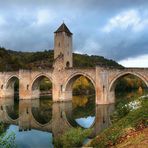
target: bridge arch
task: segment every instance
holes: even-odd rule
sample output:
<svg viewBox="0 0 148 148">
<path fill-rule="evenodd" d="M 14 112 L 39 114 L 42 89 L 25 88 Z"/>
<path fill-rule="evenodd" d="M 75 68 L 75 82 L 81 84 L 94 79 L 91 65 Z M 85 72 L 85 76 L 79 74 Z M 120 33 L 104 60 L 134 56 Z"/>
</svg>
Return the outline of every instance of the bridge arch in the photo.
<svg viewBox="0 0 148 148">
<path fill-rule="evenodd" d="M 96 91 L 96 87 L 94 79 L 88 74 L 81 72 L 77 72 L 73 74 L 68 77 L 68 79 L 67 79 L 65 84 L 63 88 L 64 91 L 69 91 L 70 90 L 71 91 L 72 90 L 72 86 L 75 80 L 77 80 L 80 76 L 84 76 L 85 77 L 89 80 L 90 80 L 90 81 L 93 85 Z"/>
<path fill-rule="evenodd" d="M 15 94 L 15 92 L 19 93 L 19 76 L 17 75 L 13 75 L 9 77 L 6 81 L 3 87 L 4 88 L 6 92 L 6 96 L 4 97 L 9 97 L 13 98 Z"/>
<path fill-rule="evenodd" d="M 5 84 L 5 89 L 12 88 L 13 88 L 14 84 L 16 80 L 19 80 L 19 76 L 15 75 L 11 76 L 7 79 L 7 80 Z"/>
<path fill-rule="evenodd" d="M 145 84 L 148 88 L 148 83 L 146 79 L 145 80 L 144 76 L 141 75 L 141 74 L 133 72 L 123 72 L 114 77 L 109 86 L 109 88 L 110 92 L 113 88 L 114 90 L 114 87 L 119 79 L 123 77 L 124 76 L 128 75 L 132 75 L 137 77 L 141 79 Z"/>
<path fill-rule="evenodd" d="M 31 83 L 30 90 L 31 88 L 32 94 L 32 98 L 39 98 L 40 94 L 40 90 L 39 89 L 40 83 L 43 78 L 47 78 L 52 84 L 53 86 L 53 81 L 51 77 L 49 75 L 42 73 L 43 74 L 38 74 L 33 80 Z"/>
<path fill-rule="evenodd" d="M 31 84 L 31 89 L 35 88 L 34 87 L 34 86 L 38 87 L 38 85 L 37 85 L 42 78 L 44 77 L 51 81 L 53 84 L 53 82 L 52 78 L 48 75 L 43 73 L 44 74 L 40 74 L 36 76 L 33 80 Z"/>
<path fill-rule="evenodd" d="M 109 97 L 110 101 L 108 102 L 113 103 L 115 102 L 115 91 L 116 85 L 119 79 L 127 75 L 131 75 L 135 76 L 141 80 L 145 83 L 146 87 L 148 87 L 148 83 L 144 76 L 139 73 L 135 72 L 121 72 L 121 73 L 115 76 L 111 81 L 109 85 L 109 93 L 110 93 Z"/>
</svg>

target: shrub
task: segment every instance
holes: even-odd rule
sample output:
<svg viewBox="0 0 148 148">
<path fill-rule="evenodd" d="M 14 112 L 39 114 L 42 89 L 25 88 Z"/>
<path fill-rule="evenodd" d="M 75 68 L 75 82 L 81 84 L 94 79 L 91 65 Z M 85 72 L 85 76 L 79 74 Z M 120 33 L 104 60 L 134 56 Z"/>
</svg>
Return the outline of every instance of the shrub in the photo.
<svg viewBox="0 0 148 148">
<path fill-rule="evenodd" d="M 54 143 L 55 148 L 62 148 L 77 147 L 82 146 L 83 141 L 91 134 L 92 129 L 88 129 L 76 128 L 72 128 L 66 132 L 60 137 L 55 140 Z"/>
<path fill-rule="evenodd" d="M 16 147 L 15 140 L 15 134 L 13 132 L 7 135 L 6 134 L 6 130 L 7 126 L 6 126 L 2 123 L 0 123 L 0 148 L 13 148 L 11 147 L 15 148 Z"/>
<path fill-rule="evenodd" d="M 15 148 L 16 146 L 15 141 L 14 143 L 15 139 L 15 135 L 16 134 L 12 133 L 7 136 L 4 134 L 5 135 L 1 135 L 0 140 L 0 147 L 5 148 L 13 148 L 11 147 Z"/>
</svg>

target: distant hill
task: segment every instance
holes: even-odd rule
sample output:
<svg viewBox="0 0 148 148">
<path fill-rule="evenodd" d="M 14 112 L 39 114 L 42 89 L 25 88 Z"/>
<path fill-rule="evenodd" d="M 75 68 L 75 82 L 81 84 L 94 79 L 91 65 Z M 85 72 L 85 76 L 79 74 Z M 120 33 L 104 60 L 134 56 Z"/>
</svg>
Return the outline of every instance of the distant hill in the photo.
<svg viewBox="0 0 148 148">
<path fill-rule="evenodd" d="M 12 71 L 20 69 L 30 69 L 34 70 L 39 69 L 45 69 L 52 68 L 52 66 L 54 58 L 54 54 L 53 50 L 48 50 L 37 52 L 21 52 L 10 50 L 6 50 L 5 48 L 1 47 L 0 48 L 0 71 Z M 74 67 L 85 68 L 91 67 L 95 67 L 97 65 L 104 67 L 121 68 L 123 68 L 124 67 L 120 65 L 116 62 L 112 60 L 105 59 L 104 57 L 100 56 L 91 56 L 84 54 L 78 54 L 74 53 L 73 56 Z"/>
</svg>

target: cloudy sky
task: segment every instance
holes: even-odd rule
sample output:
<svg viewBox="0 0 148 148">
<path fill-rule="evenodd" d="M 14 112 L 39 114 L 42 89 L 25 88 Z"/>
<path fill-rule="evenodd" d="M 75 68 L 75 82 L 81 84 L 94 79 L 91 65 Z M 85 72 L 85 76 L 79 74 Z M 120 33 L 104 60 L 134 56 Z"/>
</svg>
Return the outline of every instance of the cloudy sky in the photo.
<svg viewBox="0 0 148 148">
<path fill-rule="evenodd" d="M 34 51 L 48 49 L 53 49 L 53 32 L 58 28 L 60 24 L 64 21 L 74 35 L 73 34 L 74 50 L 75 52 L 91 54 L 101 55 L 107 58 L 113 59 L 117 61 L 125 66 L 148 67 L 148 0 L 0 0 L 0 46 L 15 50 L 22 51 Z"/>
</svg>

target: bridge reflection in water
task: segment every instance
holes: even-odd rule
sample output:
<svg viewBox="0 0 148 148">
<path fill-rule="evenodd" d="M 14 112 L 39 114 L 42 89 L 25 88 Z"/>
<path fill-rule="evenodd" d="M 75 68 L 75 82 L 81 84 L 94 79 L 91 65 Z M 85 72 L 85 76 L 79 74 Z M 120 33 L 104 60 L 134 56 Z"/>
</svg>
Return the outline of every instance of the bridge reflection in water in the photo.
<svg viewBox="0 0 148 148">
<path fill-rule="evenodd" d="M 89 124 L 89 128 L 93 128 L 93 133 L 92 131 L 91 137 L 95 136 L 97 134 L 103 129 L 107 127 L 111 124 L 110 118 L 110 114 L 113 112 L 114 108 L 114 104 L 104 105 L 100 105 L 94 106 L 94 111 L 89 111 L 89 107 L 90 106 L 86 105 L 85 106 L 88 110 L 88 111 L 83 110 L 81 113 L 81 111 L 83 105 L 80 105 L 80 111 L 79 111 L 72 101 L 69 102 L 55 103 L 42 99 L 26 100 L 19 100 L 19 102 L 18 103 L 14 103 L 14 99 L 10 98 L 3 98 L 1 99 L 0 100 L 0 118 L 1 122 L 12 125 L 14 125 L 18 126 L 18 130 L 17 132 L 29 132 L 33 131 L 34 129 L 40 131 L 51 133 L 52 133 L 53 137 L 56 138 L 65 132 L 70 128 L 74 126 L 81 126 L 85 127 L 85 120 L 88 120 Z M 22 142 L 21 143 L 25 142 L 25 138 Z M 88 104 L 90 105 L 89 101 Z M 44 107 L 41 106 L 43 105 Z M 17 135 L 16 138 L 17 140 Z"/>
</svg>

